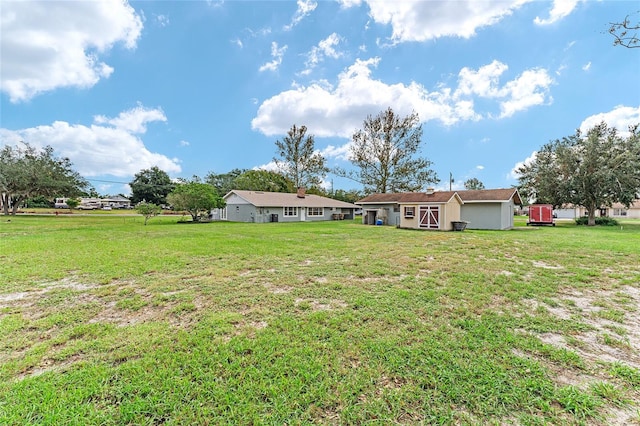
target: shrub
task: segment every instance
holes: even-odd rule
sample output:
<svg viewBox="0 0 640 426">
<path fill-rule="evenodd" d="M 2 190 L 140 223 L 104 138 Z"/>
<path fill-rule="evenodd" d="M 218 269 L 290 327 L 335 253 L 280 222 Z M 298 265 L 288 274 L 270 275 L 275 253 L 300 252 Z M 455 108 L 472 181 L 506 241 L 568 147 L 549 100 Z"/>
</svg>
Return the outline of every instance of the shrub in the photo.
<svg viewBox="0 0 640 426">
<path fill-rule="evenodd" d="M 618 225 L 618 221 L 612 218 L 608 217 L 596 217 L 595 220 L 596 225 L 609 226 L 616 226 Z M 576 218 L 575 221 L 577 225 L 587 225 L 588 221 L 588 217 L 584 216 L 578 218 Z"/>
</svg>

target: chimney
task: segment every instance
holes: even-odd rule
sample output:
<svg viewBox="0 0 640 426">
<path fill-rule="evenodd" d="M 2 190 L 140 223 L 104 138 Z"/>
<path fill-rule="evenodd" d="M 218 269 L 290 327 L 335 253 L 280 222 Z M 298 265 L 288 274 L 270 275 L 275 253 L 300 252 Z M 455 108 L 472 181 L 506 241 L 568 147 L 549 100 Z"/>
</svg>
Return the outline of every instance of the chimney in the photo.
<svg viewBox="0 0 640 426">
<path fill-rule="evenodd" d="M 298 187 L 297 192 L 297 197 L 300 198 L 305 198 L 305 188 L 303 187 Z"/>
<path fill-rule="evenodd" d="M 433 194 L 434 194 L 435 190 L 433 187 L 430 187 L 426 189 L 426 194 L 430 195 Z"/>
</svg>

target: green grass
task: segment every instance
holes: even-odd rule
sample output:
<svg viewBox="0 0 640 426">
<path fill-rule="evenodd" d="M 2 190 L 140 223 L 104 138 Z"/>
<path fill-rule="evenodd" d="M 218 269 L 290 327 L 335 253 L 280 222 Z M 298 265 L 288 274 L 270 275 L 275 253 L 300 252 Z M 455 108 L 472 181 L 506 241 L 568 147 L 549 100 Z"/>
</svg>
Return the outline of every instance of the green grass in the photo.
<svg viewBox="0 0 640 426">
<path fill-rule="evenodd" d="M 622 360 L 616 363 L 595 361 L 582 355 L 588 346 L 581 336 L 593 331 L 593 321 L 607 321 L 606 327 L 625 340 L 600 330 L 596 333 L 606 346 L 629 354 L 625 325 L 636 312 L 625 286 L 640 286 L 640 222 L 626 221 L 623 227 L 578 227 L 569 222 L 546 228 L 519 227 L 511 231 L 422 232 L 360 225 L 357 221 L 261 224 L 213 223 L 186 226 L 176 224 L 177 217 L 153 217 L 145 227 L 140 216 L 95 215 L 21 216 L 0 219 L 0 425 L 107 424 L 426 424 L 606 424 L 608 409 L 629 406 L 637 411 L 640 398 L 638 369 Z M 593 298 L 594 311 L 584 312 L 564 294 L 608 294 Z M 545 336 L 564 336 L 566 347 L 545 343 Z M 575 384 L 557 379 L 559 375 L 575 378 Z M 555 311 L 565 309 L 571 316 L 559 317 Z"/>
</svg>

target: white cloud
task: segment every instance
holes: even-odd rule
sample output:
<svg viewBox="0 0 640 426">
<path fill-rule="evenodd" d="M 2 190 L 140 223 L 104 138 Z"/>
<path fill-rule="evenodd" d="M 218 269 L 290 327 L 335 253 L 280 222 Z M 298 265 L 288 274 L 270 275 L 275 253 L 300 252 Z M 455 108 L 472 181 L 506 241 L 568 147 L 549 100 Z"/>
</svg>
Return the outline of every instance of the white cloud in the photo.
<svg viewBox="0 0 640 426">
<path fill-rule="evenodd" d="M 604 121 L 608 126 L 616 128 L 621 136 L 625 136 L 629 135 L 629 126 L 640 124 L 640 106 L 636 107 L 616 106 L 612 111 L 596 114 L 586 118 L 579 127 L 582 133 L 585 134 L 591 128 Z"/>
<path fill-rule="evenodd" d="M 592 62 L 589 62 L 583 66 L 582 69 L 584 71 L 589 71 L 591 67 Z"/>
<path fill-rule="evenodd" d="M 518 0 L 507 2 L 500 0 L 488 0 L 478 1 L 468 0 L 446 1 L 389 1 L 367 0 L 372 19 L 379 24 L 389 24 L 393 27 L 391 39 L 395 42 L 424 41 L 448 36 L 469 38 L 475 35 L 477 29 L 497 23 L 504 17 L 509 15 L 526 3 L 532 0 Z M 342 1 L 342 6 L 347 7 L 360 3 L 352 1 Z"/>
<path fill-rule="evenodd" d="M 0 89 L 9 95 L 11 102 L 25 101 L 41 93 L 64 87 L 88 88 L 96 84 L 100 79 L 110 77 L 114 69 L 100 60 L 100 56 L 107 53 L 115 44 L 120 43 L 129 49 L 135 48 L 143 26 L 141 18 L 126 1 L 116 0 L 72 2 L 30 1 L 14 1 L 2 2 L 0 17 L 2 24 L 2 36 L 0 42 L 2 57 L 0 68 Z"/>
<path fill-rule="evenodd" d="M 155 18 L 158 25 L 162 27 L 165 27 L 169 25 L 170 21 L 169 17 L 161 14 L 162 15 L 155 15 Z"/>
<path fill-rule="evenodd" d="M 272 61 L 266 63 L 259 68 L 259 71 L 262 72 L 267 70 L 272 71 L 276 71 L 281 63 L 282 63 L 282 59 L 286 50 L 287 50 L 287 45 L 282 47 L 278 47 L 278 42 L 272 42 L 271 49 L 271 55 L 273 59 Z"/>
<path fill-rule="evenodd" d="M 150 122 L 159 121 L 166 122 L 167 118 L 161 108 L 151 109 L 146 108 L 139 103 L 138 106 L 130 110 L 122 112 L 115 118 L 110 118 L 100 115 L 94 117 L 94 122 L 98 124 L 108 124 L 133 134 L 142 134 L 147 132 L 146 124 Z"/>
<path fill-rule="evenodd" d="M 478 170 L 484 170 L 485 167 L 482 165 L 477 165 L 476 168 Z"/>
<path fill-rule="evenodd" d="M 292 19 L 291 23 L 283 28 L 285 31 L 289 31 L 295 26 L 299 24 L 303 19 L 316 9 L 317 5 L 317 2 L 310 0 L 297 0 L 297 10 Z"/>
<path fill-rule="evenodd" d="M 185 147 L 190 146 L 190 143 L 189 142 L 185 140 L 181 140 L 179 143 L 179 144 L 181 147 Z"/>
<path fill-rule="evenodd" d="M 534 23 L 538 25 L 549 25 L 554 23 L 564 18 L 570 14 L 577 6 L 580 0 L 554 0 L 552 8 L 547 19 L 543 19 L 539 17 L 534 18 Z"/>
<path fill-rule="evenodd" d="M 337 33 L 333 33 L 326 38 L 320 41 L 317 46 L 312 47 L 311 51 L 307 55 L 307 59 L 305 63 L 306 68 L 301 74 L 309 74 L 313 68 L 314 68 L 327 57 L 335 59 L 340 57 L 344 54 L 334 48 L 341 42 L 341 38 Z"/>
<path fill-rule="evenodd" d="M 500 86 L 500 77 L 509 67 L 495 59 L 491 64 L 480 67 L 477 71 L 464 67 L 459 74 L 459 86 L 455 93 L 456 98 L 466 95 L 476 95 L 483 98 L 493 98 L 502 100 L 500 104 L 501 110 L 500 118 L 509 117 L 515 113 L 535 105 L 541 105 L 552 100 L 548 94 L 549 88 L 553 82 L 547 70 L 541 69 L 527 70 L 515 79 Z"/>
<path fill-rule="evenodd" d="M 459 73 L 459 79 L 458 88 L 455 95 L 457 96 L 470 95 L 474 94 L 483 97 L 500 97 L 499 78 L 509 67 L 495 59 L 492 63 L 481 67 L 477 70 L 470 69 L 465 66 Z"/>
<path fill-rule="evenodd" d="M 315 82 L 307 86 L 294 84 L 291 89 L 280 93 L 264 101 L 260 106 L 256 116 L 252 121 L 252 128 L 270 136 L 285 133 L 293 123 L 305 124 L 313 134 L 319 137 L 339 136 L 349 138 L 356 129 L 361 127 L 364 118 L 370 114 L 376 114 L 390 106 L 399 114 L 404 115 L 416 110 L 422 122 L 439 121 L 445 125 L 452 125 L 462 121 L 479 120 L 492 115 L 488 113 L 483 115 L 475 111 L 474 98 L 494 100 L 501 107 L 500 119 L 532 106 L 549 102 L 548 88 L 552 80 L 544 70 L 527 70 L 515 79 L 500 85 L 499 77 L 508 67 L 496 61 L 477 70 L 462 69 L 457 88 L 453 89 L 439 83 L 436 91 L 429 91 L 417 82 L 389 84 L 372 78 L 372 69 L 378 65 L 380 58 L 358 60 L 339 75 L 335 86 L 325 81 Z"/>
<path fill-rule="evenodd" d="M 56 121 L 52 124 L 17 130 L 0 128 L 0 139 L 3 144 L 13 145 L 20 141 L 25 141 L 37 147 L 51 145 L 58 155 L 70 158 L 76 170 L 85 177 L 108 175 L 119 177 L 131 176 L 143 169 L 156 166 L 169 173 L 179 173 L 181 168 L 177 159 L 171 159 L 161 154 L 149 151 L 137 134 L 145 133 L 147 123 L 167 120 L 161 109 L 148 109 L 140 106 L 122 113 L 117 117 L 112 119 L 102 116 L 96 116 L 92 125 L 72 124 L 62 121 Z"/>
<path fill-rule="evenodd" d="M 517 79 L 506 83 L 500 93 L 508 99 L 500 103 L 501 111 L 500 118 L 510 117 L 515 113 L 537 105 L 543 105 L 552 102 L 552 98 L 549 95 L 549 87 L 553 84 L 553 80 L 550 76 L 547 70 L 541 69 L 525 70 Z"/>
<path fill-rule="evenodd" d="M 338 2 L 341 6 L 341 8 L 345 9 L 356 6 L 360 6 L 362 2 L 362 0 L 338 0 Z"/>
</svg>

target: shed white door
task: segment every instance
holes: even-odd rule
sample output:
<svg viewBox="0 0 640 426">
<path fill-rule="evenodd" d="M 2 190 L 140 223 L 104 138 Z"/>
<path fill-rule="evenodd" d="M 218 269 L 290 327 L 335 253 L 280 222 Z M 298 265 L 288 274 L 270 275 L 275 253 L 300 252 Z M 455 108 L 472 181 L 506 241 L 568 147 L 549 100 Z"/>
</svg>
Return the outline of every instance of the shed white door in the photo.
<svg viewBox="0 0 640 426">
<path fill-rule="evenodd" d="M 439 215 L 440 217 L 439 206 L 421 206 L 419 210 L 420 214 L 419 216 L 420 220 L 420 227 L 430 229 L 439 229 L 440 226 Z"/>
</svg>

